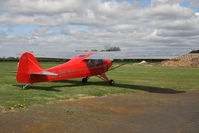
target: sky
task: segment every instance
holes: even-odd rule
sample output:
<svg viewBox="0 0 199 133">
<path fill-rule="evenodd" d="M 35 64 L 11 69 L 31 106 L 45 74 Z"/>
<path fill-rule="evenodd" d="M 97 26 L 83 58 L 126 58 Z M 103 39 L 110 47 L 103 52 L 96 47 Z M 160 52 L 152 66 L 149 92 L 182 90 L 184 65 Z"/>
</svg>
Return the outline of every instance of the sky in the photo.
<svg viewBox="0 0 199 133">
<path fill-rule="evenodd" d="M 55 52 L 60 53 L 68 52 L 78 50 L 89 50 L 96 49 L 100 50 L 114 46 L 120 47 L 122 51 L 139 51 L 145 53 L 155 51 L 159 54 L 174 54 L 172 53 L 180 54 L 188 52 L 192 50 L 199 49 L 199 0 L 33 0 L 0 0 L 0 57 L 20 56 L 24 52 L 29 51 L 33 51 L 40 54 L 51 53 Z"/>
</svg>

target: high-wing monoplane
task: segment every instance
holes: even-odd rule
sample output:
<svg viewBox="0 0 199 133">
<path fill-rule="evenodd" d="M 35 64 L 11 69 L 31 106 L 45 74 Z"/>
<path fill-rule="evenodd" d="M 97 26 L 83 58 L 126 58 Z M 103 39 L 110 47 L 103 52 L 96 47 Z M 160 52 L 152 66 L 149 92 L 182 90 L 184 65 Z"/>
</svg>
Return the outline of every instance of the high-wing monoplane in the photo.
<svg viewBox="0 0 199 133">
<path fill-rule="evenodd" d="M 27 52 L 26 52 L 21 56 L 18 64 L 18 68 L 16 78 L 19 83 L 26 83 L 26 85 L 22 88 L 24 89 L 27 85 L 40 82 L 45 82 L 52 81 L 69 79 L 78 78 L 82 78 L 82 82 L 85 83 L 87 82 L 89 77 L 94 76 L 96 76 L 102 79 L 111 85 L 114 85 L 114 81 L 113 80 L 109 80 L 105 73 L 106 72 L 108 71 L 112 64 L 111 60 L 109 59 L 86 59 L 90 56 L 96 53 L 97 52 L 91 51 L 93 52 L 89 52 L 82 54 L 80 54 L 74 57 L 67 62 L 63 64 L 47 69 L 42 69 L 42 68 L 36 59 L 31 53 Z"/>
</svg>

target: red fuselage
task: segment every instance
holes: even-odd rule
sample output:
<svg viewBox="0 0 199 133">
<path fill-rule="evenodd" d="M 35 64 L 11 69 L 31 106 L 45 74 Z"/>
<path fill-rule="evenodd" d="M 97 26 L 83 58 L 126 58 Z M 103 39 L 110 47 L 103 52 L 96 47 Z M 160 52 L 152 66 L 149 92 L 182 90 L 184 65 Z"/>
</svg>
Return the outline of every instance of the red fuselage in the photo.
<svg viewBox="0 0 199 133">
<path fill-rule="evenodd" d="M 84 77 L 96 76 L 105 73 L 110 68 L 112 64 L 110 59 L 98 60 L 90 59 L 86 59 L 86 58 L 95 53 L 91 53 L 91 52 L 76 56 L 69 61 L 65 63 L 45 70 L 41 68 L 35 57 L 31 54 L 26 52 L 21 57 L 19 63 L 17 74 L 17 81 L 21 83 L 30 83 L 45 82 L 59 80 L 70 79 Z"/>
<path fill-rule="evenodd" d="M 111 65 L 111 61 L 108 59 L 104 59 L 106 60 L 83 60 L 79 62 L 80 61 L 74 62 L 70 61 L 58 66 L 48 69 L 44 70 L 46 71 L 55 73 L 58 75 L 44 75 L 40 76 L 36 75 L 31 75 L 31 77 L 30 78 L 32 83 L 39 82 L 43 82 L 59 80 L 70 79 L 83 77 L 87 77 L 99 75 L 105 72 L 109 69 Z"/>
</svg>

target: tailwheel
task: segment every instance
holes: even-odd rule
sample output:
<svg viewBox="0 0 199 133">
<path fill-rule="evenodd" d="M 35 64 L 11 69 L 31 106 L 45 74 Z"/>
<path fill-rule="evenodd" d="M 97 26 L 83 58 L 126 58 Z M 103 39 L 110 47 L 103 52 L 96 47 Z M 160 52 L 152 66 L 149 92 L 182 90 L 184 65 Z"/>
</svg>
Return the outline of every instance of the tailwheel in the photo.
<svg viewBox="0 0 199 133">
<path fill-rule="evenodd" d="M 23 90 L 29 86 L 33 85 L 31 84 L 26 84 L 22 87 L 22 91 Z"/>
<path fill-rule="evenodd" d="M 84 83 L 84 84 L 88 82 L 88 77 L 86 77 L 82 79 L 82 83 Z"/>
<path fill-rule="evenodd" d="M 109 84 L 113 86 L 115 82 L 113 81 L 115 80 L 109 80 Z"/>
</svg>

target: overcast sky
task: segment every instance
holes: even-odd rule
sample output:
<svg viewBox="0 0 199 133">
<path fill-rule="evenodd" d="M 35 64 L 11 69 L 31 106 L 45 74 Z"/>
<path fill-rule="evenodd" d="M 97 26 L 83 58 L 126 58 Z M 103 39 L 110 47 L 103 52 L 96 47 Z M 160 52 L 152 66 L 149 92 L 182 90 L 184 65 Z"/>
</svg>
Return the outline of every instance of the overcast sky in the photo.
<svg viewBox="0 0 199 133">
<path fill-rule="evenodd" d="M 0 57 L 5 56 L 15 56 L 27 51 L 33 51 L 37 53 L 54 52 L 66 52 L 78 50 L 94 49 L 98 49 L 100 50 L 112 46 L 119 46 L 124 51 L 128 50 L 133 51 L 148 51 L 157 50 L 161 53 L 167 52 L 174 53 L 172 52 L 181 53 L 196 49 L 199 49 L 199 0 L 0 0 Z"/>
</svg>

